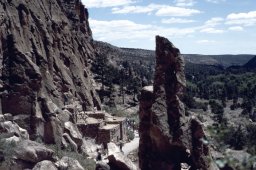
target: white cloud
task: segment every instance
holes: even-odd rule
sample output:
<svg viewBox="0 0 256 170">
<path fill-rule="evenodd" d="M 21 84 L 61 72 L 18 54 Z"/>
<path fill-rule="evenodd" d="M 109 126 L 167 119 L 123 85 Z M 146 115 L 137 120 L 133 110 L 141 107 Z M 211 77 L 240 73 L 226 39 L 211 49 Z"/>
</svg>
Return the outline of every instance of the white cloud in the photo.
<svg viewBox="0 0 256 170">
<path fill-rule="evenodd" d="M 177 0 L 175 2 L 177 7 L 178 6 L 182 6 L 180 7 L 188 6 L 192 6 L 196 3 L 195 0 Z"/>
<path fill-rule="evenodd" d="M 244 30 L 243 27 L 239 26 L 235 26 L 233 27 L 229 27 L 228 30 L 235 31 L 243 31 Z"/>
<path fill-rule="evenodd" d="M 218 3 L 225 2 L 227 0 L 206 0 L 207 2 L 216 3 L 217 4 Z"/>
<path fill-rule="evenodd" d="M 212 40 L 200 40 L 196 41 L 196 43 L 201 44 L 209 44 L 216 43 L 216 41 Z"/>
<path fill-rule="evenodd" d="M 196 21 L 194 20 L 185 19 L 177 18 L 173 18 L 175 17 L 168 19 L 162 19 L 161 22 L 165 24 L 169 24 L 180 23 L 192 23 Z"/>
<path fill-rule="evenodd" d="M 227 16 L 227 19 L 226 24 L 229 25 L 236 25 L 251 26 L 256 25 L 256 11 L 251 11 L 247 13 L 232 13 Z"/>
<path fill-rule="evenodd" d="M 159 9 L 156 13 L 157 16 L 192 16 L 192 15 L 201 13 L 201 11 L 195 9 L 183 8 L 179 7 L 167 6 L 162 7 L 164 8 Z"/>
<path fill-rule="evenodd" d="M 199 31 L 205 33 L 210 33 L 217 34 L 224 33 L 224 30 L 213 28 L 204 28 Z"/>
<path fill-rule="evenodd" d="M 232 19 L 230 20 L 235 19 L 251 19 L 256 18 L 256 11 L 251 11 L 247 13 L 233 13 L 228 15 L 227 18 L 228 19 Z"/>
<path fill-rule="evenodd" d="M 127 5 L 137 2 L 134 0 L 82 0 L 83 4 L 88 8 L 98 8 L 111 7 L 120 6 Z"/>
<path fill-rule="evenodd" d="M 167 28 L 153 25 L 149 25 L 139 24 L 129 20 L 120 20 L 102 21 L 91 19 L 89 21 L 92 29 L 94 38 L 99 40 L 106 41 L 125 40 L 129 40 L 129 41 L 133 40 L 144 39 L 150 39 L 154 38 L 155 35 L 160 35 L 158 34 L 168 37 L 178 37 L 187 35 L 191 34 L 195 32 L 195 28 L 187 28 L 183 29 L 175 28 Z"/>
<path fill-rule="evenodd" d="M 155 12 L 155 15 L 160 16 L 190 16 L 192 15 L 201 13 L 201 11 L 195 9 L 185 8 L 173 6 L 157 4 L 150 4 L 146 6 L 128 6 L 112 8 L 112 13 L 116 14 L 120 14 L 137 13 L 146 13 L 151 14 L 149 13 Z"/>
<path fill-rule="evenodd" d="M 224 19 L 219 17 L 215 17 L 213 18 L 212 18 L 208 20 L 200 27 L 199 28 L 200 32 L 206 33 L 217 34 L 224 33 L 224 30 L 220 29 L 218 29 L 215 27 L 219 25 L 223 23 L 221 22 L 225 20 Z"/>
<path fill-rule="evenodd" d="M 226 21 L 226 24 L 229 25 L 239 25 L 248 26 L 252 26 L 256 25 L 256 18 L 254 19 L 244 19 L 234 20 L 230 20 Z"/>
<path fill-rule="evenodd" d="M 221 23 L 224 19 L 219 17 L 215 17 L 213 18 L 212 18 L 208 20 L 205 22 L 205 26 L 210 27 L 214 27 L 221 24 Z"/>
<path fill-rule="evenodd" d="M 117 7 L 116 8 L 112 8 L 112 13 L 116 14 L 120 14 L 135 13 L 150 13 L 163 7 L 163 5 L 154 4 L 150 4 L 146 6 L 125 6 L 121 8 Z"/>
</svg>

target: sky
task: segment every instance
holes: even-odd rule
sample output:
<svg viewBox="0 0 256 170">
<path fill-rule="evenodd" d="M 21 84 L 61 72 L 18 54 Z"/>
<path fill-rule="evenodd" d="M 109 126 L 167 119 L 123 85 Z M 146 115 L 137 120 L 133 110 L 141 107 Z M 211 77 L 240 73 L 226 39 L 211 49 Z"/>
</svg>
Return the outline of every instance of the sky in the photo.
<svg viewBox="0 0 256 170">
<path fill-rule="evenodd" d="M 153 0 L 81 0 L 89 11 L 89 21 L 93 34 L 94 39 L 106 42 L 119 47 L 138 48 L 155 50 L 155 36 L 158 35 L 166 37 L 184 54 L 256 54 L 256 0 Z"/>
</svg>

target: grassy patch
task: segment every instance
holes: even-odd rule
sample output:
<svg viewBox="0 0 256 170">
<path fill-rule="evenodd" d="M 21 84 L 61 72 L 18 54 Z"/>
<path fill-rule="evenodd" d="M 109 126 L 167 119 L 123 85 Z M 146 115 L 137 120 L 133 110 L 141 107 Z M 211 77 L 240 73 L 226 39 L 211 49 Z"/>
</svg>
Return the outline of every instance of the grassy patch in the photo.
<svg viewBox="0 0 256 170">
<path fill-rule="evenodd" d="M 1 151 L 0 156 L 1 157 L 0 164 L 0 170 L 1 168 L 2 167 L 10 167 L 11 165 L 11 161 L 17 145 L 15 142 L 6 142 L 5 139 L 7 134 L 0 134 L 0 153 Z"/>
<path fill-rule="evenodd" d="M 57 145 L 48 145 L 47 147 L 51 149 L 55 152 L 55 156 L 56 156 L 61 159 L 62 157 L 66 156 L 77 160 L 85 170 L 95 170 L 96 166 L 96 164 L 94 160 L 90 159 L 88 159 L 86 154 L 82 154 L 75 152 L 71 151 L 71 149 L 69 148 L 63 150 Z"/>
</svg>

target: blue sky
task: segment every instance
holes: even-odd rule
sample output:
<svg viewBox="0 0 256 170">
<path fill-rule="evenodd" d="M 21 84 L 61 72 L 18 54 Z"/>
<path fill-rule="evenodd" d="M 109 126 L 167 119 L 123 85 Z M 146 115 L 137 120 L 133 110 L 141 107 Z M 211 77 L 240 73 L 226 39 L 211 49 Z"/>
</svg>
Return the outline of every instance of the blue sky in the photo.
<svg viewBox="0 0 256 170">
<path fill-rule="evenodd" d="M 155 35 L 159 35 L 164 36 L 174 43 L 174 45 L 180 49 L 181 53 L 206 54 L 256 54 L 256 0 L 165 0 L 159 0 L 155 1 L 149 0 L 81 0 L 89 10 L 90 19 L 89 20 L 94 39 L 104 41 L 120 47 L 126 47 L 150 49 L 155 49 Z"/>
</svg>

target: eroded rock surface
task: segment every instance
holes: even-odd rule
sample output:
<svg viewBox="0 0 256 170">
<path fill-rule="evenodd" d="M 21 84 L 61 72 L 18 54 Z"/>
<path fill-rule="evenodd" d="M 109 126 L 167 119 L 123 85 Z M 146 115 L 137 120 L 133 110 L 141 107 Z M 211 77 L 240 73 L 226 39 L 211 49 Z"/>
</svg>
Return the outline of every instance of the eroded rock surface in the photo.
<svg viewBox="0 0 256 170">
<path fill-rule="evenodd" d="M 55 164 L 58 168 L 59 169 L 76 170 L 84 170 L 84 169 L 78 161 L 73 158 L 65 156 L 62 158 L 60 159 L 62 160 L 57 161 Z"/>
<path fill-rule="evenodd" d="M 205 170 L 214 169 L 211 164 L 211 157 L 208 146 L 204 143 L 205 137 L 201 123 L 195 118 L 186 117 L 183 103 L 181 101 L 186 82 L 184 72 L 184 62 L 183 58 L 180 54 L 179 49 L 175 48 L 171 42 L 165 38 L 158 36 L 156 38 L 156 65 L 154 83 L 153 87 L 144 87 L 141 93 L 140 104 L 140 124 L 139 131 L 140 135 L 139 156 L 139 162 L 141 170 L 153 170 L 157 169 L 168 170 L 176 170 L 181 169 L 182 163 L 186 163 L 193 169 L 200 169 Z"/>
<path fill-rule="evenodd" d="M 54 151 L 50 149 L 49 149 L 43 145 L 33 141 L 27 140 L 22 140 L 18 145 L 15 151 L 15 158 L 21 160 L 33 163 L 36 163 L 45 160 L 53 160 L 53 155 Z"/>
<path fill-rule="evenodd" d="M 55 136 L 60 136 L 57 134 L 45 134 L 49 132 L 56 133 L 59 125 L 56 116 L 64 106 L 78 100 L 83 109 L 89 110 L 94 107 L 100 108 L 100 101 L 94 90 L 90 71 L 89 70 L 91 60 L 94 56 L 94 49 L 92 43 L 91 31 L 88 22 L 88 13 L 79 0 L 53 0 L 49 1 L 43 0 L 37 1 L 11 0 L 0 0 L 0 7 L 0 78 L 1 105 L 3 113 L 10 113 L 14 116 L 19 115 L 29 115 L 29 120 L 21 126 L 27 129 L 32 139 L 39 135 L 46 139 L 48 135 Z M 48 138 L 48 143 L 56 143 L 56 139 Z"/>
<path fill-rule="evenodd" d="M 11 136 L 15 136 L 19 137 L 23 139 L 29 139 L 29 137 L 28 132 L 24 129 L 20 127 L 14 122 L 8 121 L 4 121 L 6 122 L 1 122 L 0 125 L 0 133 L 5 133 L 5 135 L 7 135 L 11 137 Z"/>
<path fill-rule="evenodd" d="M 52 161 L 44 160 L 46 161 L 42 161 L 36 164 L 32 170 L 57 170 L 57 168 L 54 163 L 50 162 Z"/>
<path fill-rule="evenodd" d="M 134 163 L 122 153 L 121 152 L 119 147 L 113 143 L 109 143 L 108 146 L 108 157 L 107 157 L 109 162 L 108 163 L 109 167 L 110 165 L 110 169 L 117 170 L 136 170 L 138 169 Z"/>
</svg>

